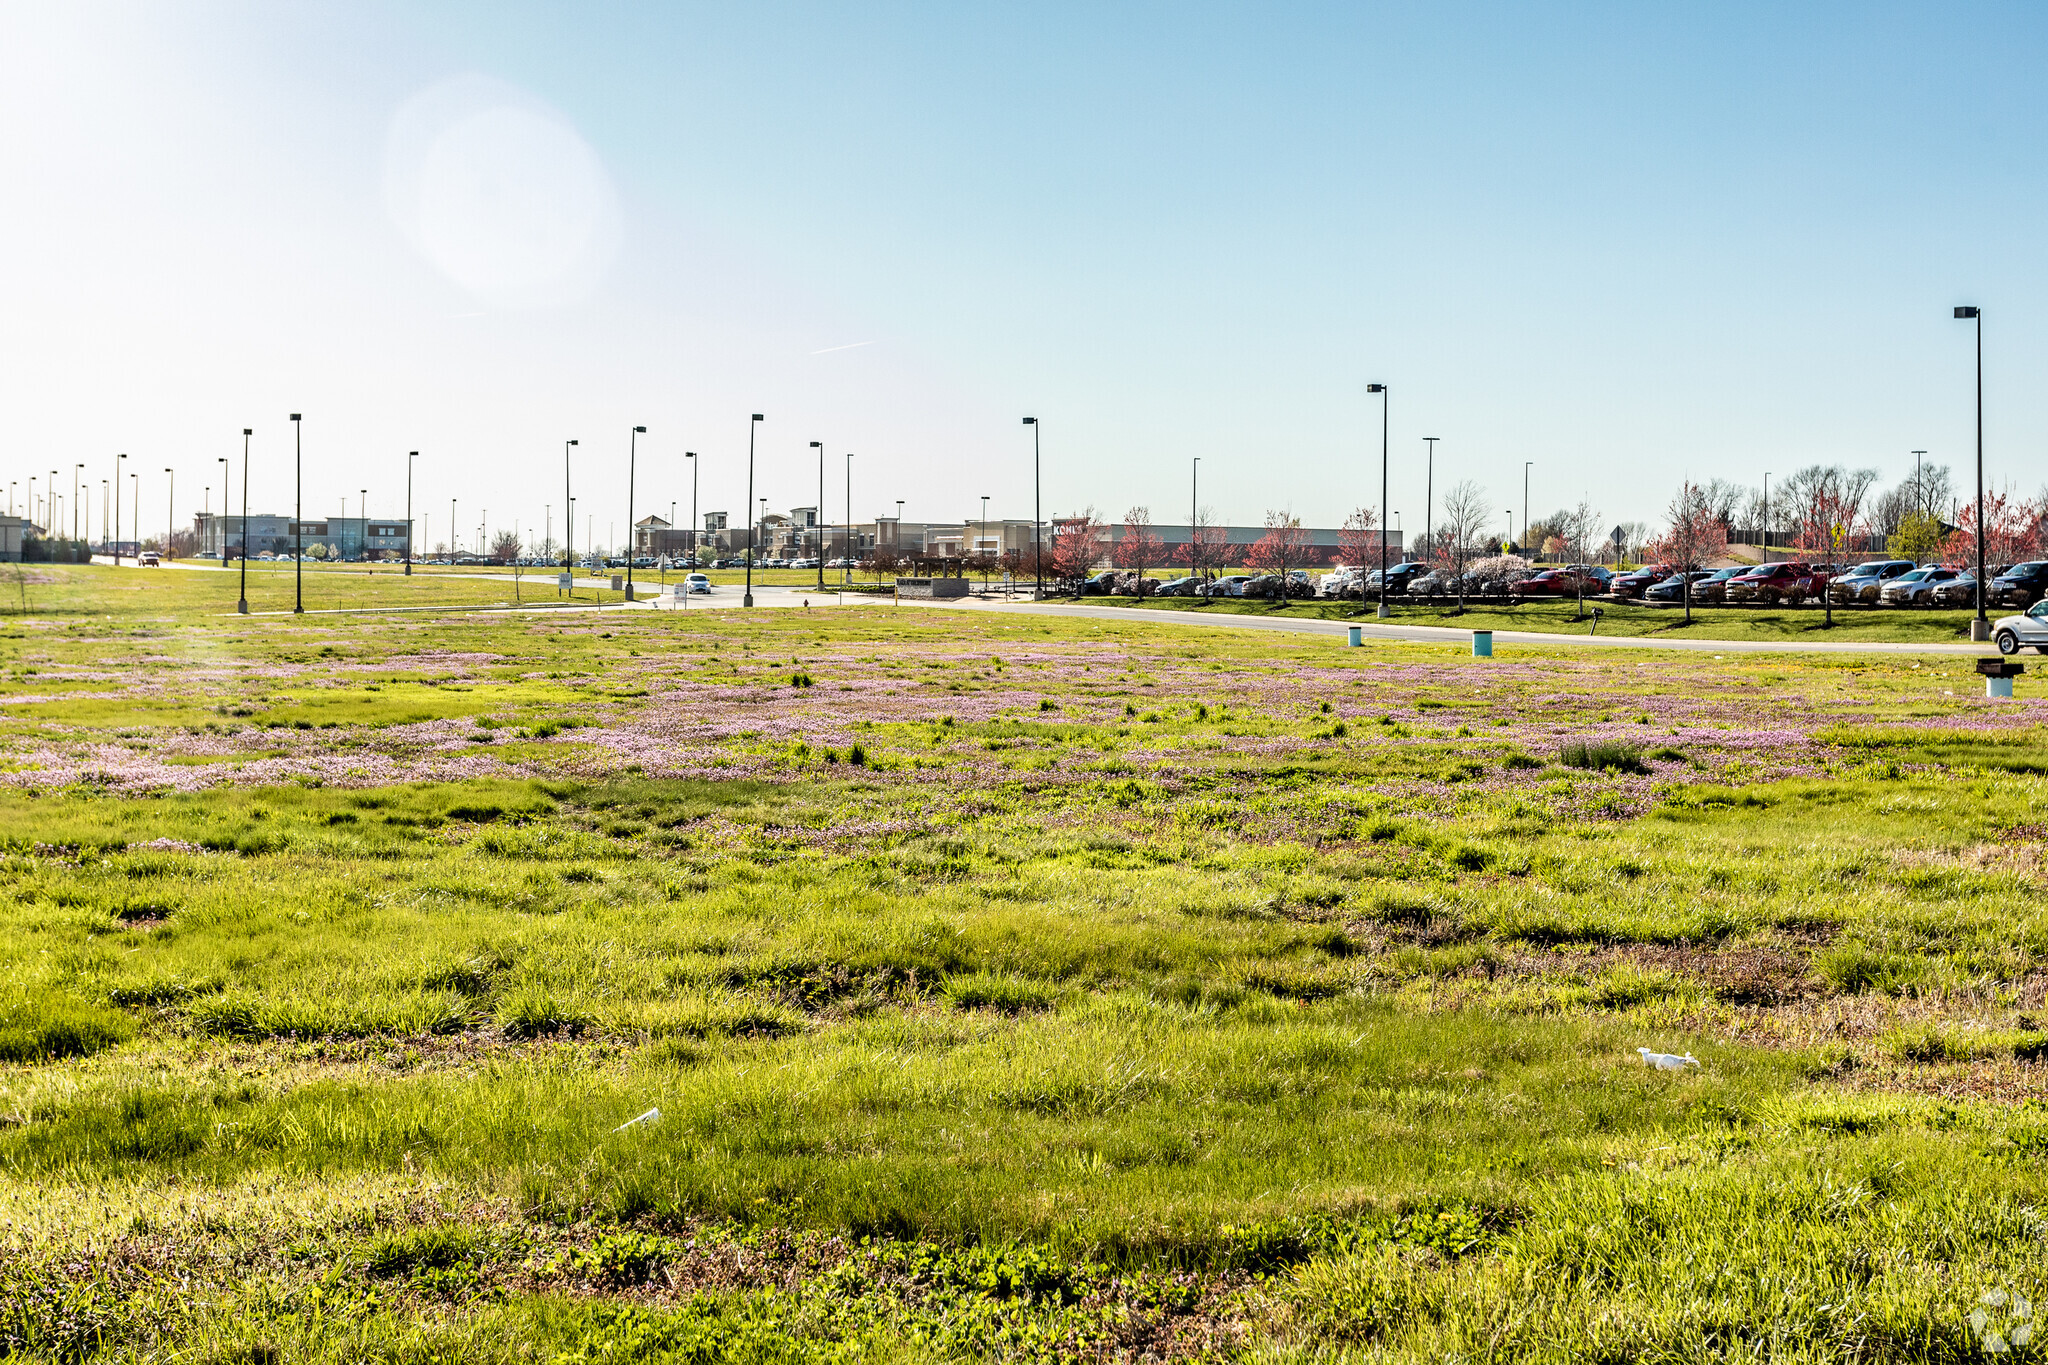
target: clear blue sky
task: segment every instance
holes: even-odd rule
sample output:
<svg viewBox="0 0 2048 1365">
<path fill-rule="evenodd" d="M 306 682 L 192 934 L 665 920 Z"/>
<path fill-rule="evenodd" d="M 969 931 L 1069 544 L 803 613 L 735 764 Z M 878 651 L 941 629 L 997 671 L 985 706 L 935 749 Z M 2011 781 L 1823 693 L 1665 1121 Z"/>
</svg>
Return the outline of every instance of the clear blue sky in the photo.
<svg viewBox="0 0 2048 1365">
<path fill-rule="evenodd" d="M 560 517 L 561 439 L 579 437 L 579 506 L 624 533 L 627 428 L 645 423 L 639 507 L 689 506 L 684 448 L 704 452 L 702 509 L 740 510 L 748 413 L 763 411 L 758 489 L 778 509 L 815 501 L 814 438 L 831 450 L 827 515 L 843 516 L 843 452 L 854 459 L 854 513 L 933 518 L 1029 513 L 1028 412 L 1044 419 L 1046 511 L 1150 505 L 1157 520 L 1184 520 L 1191 458 L 1202 457 L 1202 501 L 1239 523 L 1284 506 L 1321 525 L 1379 497 L 1379 413 L 1364 384 L 1392 384 L 1392 509 L 1421 524 L 1423 435 L 1439 436 L 1436 486 L 1475 477 L 1520 518 L 1524 460 L 1539 513 L 1586 495 L 1613 520 L 1654 518 L 1683 476 L 1756 479 L 1818 460 L 1869 464 L 1896 480 L 1920 447 L 1964 473 L 1971 445 L 1971 345 L 1954 303 L 1986 307 L 1989 476 L 2031 493 L 2048 477 L 2048 265 L 2048 45 L 2038 7 L 949 5 L 945 6 L 360 4 L 0 7 L 0 244 L 10 267 L 0 322 L 0 481 L 87 461 L 96 484 L 123 449 L 144 472 L 144 528 L 162 525 L 162 467 L 178 468 L 181 522 L 247 425 L 258 429 L 252 505 L 287 506 L 290 410 L 306 413 L 308 510 L 398 510 L 406 449 L 422 449 L 416 502 L 441 540 L 452 495 L 463 527 Z"/>
</svg>

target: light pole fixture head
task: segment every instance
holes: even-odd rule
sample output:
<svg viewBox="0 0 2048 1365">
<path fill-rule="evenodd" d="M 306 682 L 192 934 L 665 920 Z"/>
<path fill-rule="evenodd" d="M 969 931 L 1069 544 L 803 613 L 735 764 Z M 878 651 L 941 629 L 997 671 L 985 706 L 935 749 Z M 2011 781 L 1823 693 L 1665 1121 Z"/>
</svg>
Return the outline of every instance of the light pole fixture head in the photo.
<svg viewBox="0 0 2048 1365">
<path fill-rule="evenodd" d="M 290 414 L 289 420 L 296 422 L 301 421 L 301 414 L 297 413 Z"/>
<path fill-rule="evenodd" d="M 822 449 L 822 441 L 811 441 L 807 444 L 812 448 L 817 448 Z"/>
<path fill-rule="evenodd" d="M 645 434 L 648 429 L 644 426 L 636 426 L 632 429 L 635 434 Z"/>
<path fill-rule="evenodd" d="M 576 446 L 580 444 L 579 440 L 571 438 L 565 443 L 570 446 Z"/>
<path fill-rule="evenodd" d="M 1022 418 L 1022 424 L 1027 425 L 1036 425 L 1038 421 L 1036 417 L 1026 417 Z"/>
<path fill-rule="evenodd" d="M 416 458 L 420 452 L 416 451 L 409 451 L 409 458 Z"/>
<path fill-rule="evenodd" d="M 1971 319 L 1980 317 L 1980 309 L 1976 306 L 1957 306 L 1954 310 L 1954 318 L 1959 319 Z"/>
<path fill-rule="evenodd" d="M 685 451 L 684 455 L 686 459 L 694 459 L 697 453 Z"/>
<path fill-rule="evenodd" d="M 751 421 L 756 422 L 764 420 L 764 415 L 756 413 L 751 415 Z"/>
<path fill-rule="evenodd" d="M 243 434 L 247 437 L 253 435 L 253 429 L 243 429 Z"/>
<path fill-rule="evenodd" d="M 1367 393 L 1382 393 L 1386 392 L 1387 385 L 1380 383 L 1371 383 L 1367 385 Z"/>
</svg>

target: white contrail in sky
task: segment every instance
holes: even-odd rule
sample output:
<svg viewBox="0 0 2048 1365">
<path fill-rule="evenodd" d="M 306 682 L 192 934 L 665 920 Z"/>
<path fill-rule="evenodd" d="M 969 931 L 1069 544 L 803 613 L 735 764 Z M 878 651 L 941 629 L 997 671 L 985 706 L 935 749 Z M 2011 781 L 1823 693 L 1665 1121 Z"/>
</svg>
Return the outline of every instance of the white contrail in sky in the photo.
<svg viewBox="0 0 2048 1365">
<path fill-rule="evenodd" d="M 857 348 L 879 343 L 878 340 L 873 340 L 820 349 L 809 354 L 816 355 Z"/>
</svg>

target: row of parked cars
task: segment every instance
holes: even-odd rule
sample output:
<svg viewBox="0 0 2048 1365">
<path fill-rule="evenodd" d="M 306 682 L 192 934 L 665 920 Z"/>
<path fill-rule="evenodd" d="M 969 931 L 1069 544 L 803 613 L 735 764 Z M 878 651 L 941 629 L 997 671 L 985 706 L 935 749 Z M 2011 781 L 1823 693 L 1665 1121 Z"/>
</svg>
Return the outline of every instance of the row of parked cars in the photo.
<svg viewBox="0 0 2048 1365">
<path fill-rule="evenodd" d="M 1850 566 L 1795 561 L 1682 572 L 1660 563 L 1620 574 L 1598 565 L 1571 565 L 1490 575 L 1468 575 L 1461 588 L 1467 595 L 1535 597 L 1605 596 L 1654 602 L 1737 603 L 1792 605 L 1825 599 L 1839 605 L 1966 606 L 1975 604 L 1977 579 L 1969 568 L 1889 559 Z M 1986 599 L 1992 605 L 2027 607 L 2048 597 L 2048 559 L 1989 569 Z M 1457 594 L 1461 587 L 1456 574 L 1415 561 L 1389 567 L 1384 580 L 1389 595 L 1440 596 Z M 1377 598 L 1381 592 L 1381 574 L 1340 568 L 1323 577 L 1319 594 L 1328 598 Z"/>
</svg>

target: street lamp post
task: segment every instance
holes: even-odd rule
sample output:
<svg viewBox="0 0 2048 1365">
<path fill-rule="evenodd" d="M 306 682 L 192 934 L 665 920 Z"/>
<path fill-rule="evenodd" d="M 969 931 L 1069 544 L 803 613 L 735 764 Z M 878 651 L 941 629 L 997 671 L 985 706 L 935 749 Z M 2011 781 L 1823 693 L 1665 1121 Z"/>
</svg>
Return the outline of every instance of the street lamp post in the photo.
<svg viewBox="0 0 2048 1365">
<path fill-rule="evenodd" d="M 1424 437 L 1428 447 L 1426 472 L 1425 519 L 1425 547 L 1427 552 L 1434 547 L 1432 517 L 1433 495 L 1433 463 L 1434 445 L 1440 437 Z"/>
<path fill-rule="evenodd" d="M 175 477 L 173 468 L 167 467 L 163 470 L 167 475 L 167 529 L 164 545 L 164 558 L 168 560 L 172 555 L 172 537 L 175 525 L 174 502 Z"/>
<path fill-rule="evenodd" d="M 627 558 L 627 575 L 625 601 L 634 601 L 634 561 L 636 557 L 637 544 L 632 543 L 634 533 L 633 510 L 637 454 L 637 434 L 645 434 L 645 426 L 634 426 L 629 437 L 629 493 L 628 504 L 629 550 Z"/>
<path fill-rule="evenodd" d="M 369 527 L 367 515 L 367 489 L 359 489 L 359 518 L 363 523 L 362 532 L 358 539 L 359 554 L 367 563 L 368 553 Z"/>
<path fill-rule="evenodd" d="M 119 489 L 119 480 L 125 468 L 126 453 L 117 454 L 117 466 L 112 488 L 115 532 L 113 544 L 115 566 L 119 566 L 121 561 L 120 550 L 120 535 L 121 527 Z M 34 500 L 31 494 L 31 505 Z M 33 482 L 31 478 L 31 491 Z"/>
<path fill-rule="evenodd" d="M 459 499 L 451 497 L 451 511 L 449 521 L 449 561 L 452 568 L 459 553 L 459 536 L 456 510 Z"/>
<path fill-rule="evenodd" d="M 303 552 L 302 469 L 301 414 L 296 413 L 289 415 L 294 427 L 295 455 L 295 503 L 294 522 L 295 614 L 303 614 Z"/>
<path fill-rule="evenodd" d="M 976 547 L 982 558 L 984 585 L 984 598 L 988 592 L 988 567 L 987 554 L 988 504 L 990 500 L 989 495 L 982 495 L 981 500 L 983 504 L 981 524 L 981 544 Z"/>
<path fill-rule="evenodd" d="M 1388 386 L 1382 383 L 1372 383 L 1367 386 L 1368 393 L 1378 393 L 1382 399 L 1383 432 L 1382 451 L 1382 481 L 1381 524 L 1379 532 L 1381 571 L 1378 601 L 1376 616 L 1384 620 L 1391 616 L 1387 571 L 1388 536 L 1385 524 L 1388 500 L 1388 442 L 1390 395 Z"/>
<path fill-rule="evenodd" d="M 761 414 L 751 414 L 749 431 L 748 480 L 747 506 L 754 506 L 755 498 L 754 487 L 755 435 L 758 425 L 765 417 Z M 754 604 L 751 588 L 752 572 L 757 554 L 757 539 L 755 531 L 750 527 L 743 606 L 750 609 Z"/>
<path fill-rule="evenodd" d="M 419 455 L 419 451 L 412 451 L 408 453 L 407 471 L 406 520 L 404 550 L 405 561 L 404 566 L 405 576 L 412 576 L 412 543 L 413 530 L 412 497 L 414 462 Z"/>
<path fill-rule="evenodd" d="M 220 566 L 225 570 L 227 563 L 225 521 L 232 505 L 230 476 L 231 470 L 227 457 L 215 457 L 222 466 L 223 494 L 223 510 L 221 522 L 216 523 L 219 535 L 219 550 Z"/>
<path fill-rule="evenodd" d="M 1524 501 L 1522 505 L 1522 513 L 1524 525 L 1524 534 L 1528 534 L 1528 528 L 1532 522 L 1529 516 L 1529 472 L 1533 462 L 1525 461 L 1525 480 Z"/>
<path fill-rule="evenodd" d="M 1191 471 L 1190 531 L 1188 546 L 1188 559 L 1191 576 L 1200 577 L 1198 533 L 1198 482 L 1200 457 L 1193 457 Z"/>
<path fill-rule="evenodd" d="M 74 548 L 81 539 L 79 520 L 79 472 L 86 466 L 82 462 L 74 464 L 73 529 L 73 536 Z"/>
<path fill-rule="evenodd" d="M 700 556 L 698 552 L 700 527 L 698 508 L 698 455 L 694 452 L 685 452 L 686 458 L 691 461 L 692 479 L 692 522 L 689 534 L 689 544 L 693 568 L 701 569 Z"/>
<path fill-rule="evenodd" d="M 1976 552 L 1975 593 L 1976 615 L 1971 625 L 1971 641 L 1989 640 L 1989 625 L 1985 610 L 1985 545 L 1983 459 L 1983 397 L 1981 308 L 1977 306 L 1956 306 L 1953 316 L 1959 320 L 1972 320 L 1975 325 L 1976 353 L 1976 503 L 1975 530 Z"/>
<path fill-rule="evenodd" d="M 824 447 L 822 441 L 811 441 L 810 446 L 818 450 L 818 505 L 814 514 L 814 521 L 818 530 L 818 549 L 817 560 L 818 590 L 821 594 L 824 589 L 824 557 L 825 539 L 823 517 L 825 462 Z"/>
<path fill-rule="evenodd" d="M 564 464 L 565 516 L 565 535 L 563 551 L 563 573 L 559 582 L 561 587 L 565 587 L 573 600 L 573 497 L 570 490 L 571 484 L 570 467 L 571 449 L 580 443 L 575 439 L 569 439 L 565 441 Z"/>
<path fill-rule="evenodd" d="M 847 534 L 842 557 L 842 586 L 850 585 L 851 566 L 854 556 L 853 544 L 853 526 L 851 520 L 851 507 L 850 480 L 851 462 L 854 457 L 854 452 L 847 452 L 845 469 L 846 497 L 845 505 Z"/>
<path fill-rule="evenodd" d="M 1036 591 L 1039 598 L 1044 597 L 1043 549 L 1041 535 L 1042 511 L 1040 473 L 1040 421 L 1032 415 L 1022 418 L 1022 423 L 1032 428 L 1034 439 L 1034 518 L 1033 541 L 1036 576 Z"/>
<path fill-rule="evenodd" d="M 244 429 L 245 447 L 244 453 L 242 514 L 241 521 L 241 543 L 239 559 L 239 587 L 238 614 L 249 615 L 249 609 L 246 592 L 248 549 L 248 473 L 249 447 L 253 429 Z M 224 490 L 224 504 L 227 499 Z"/>
</svg>

